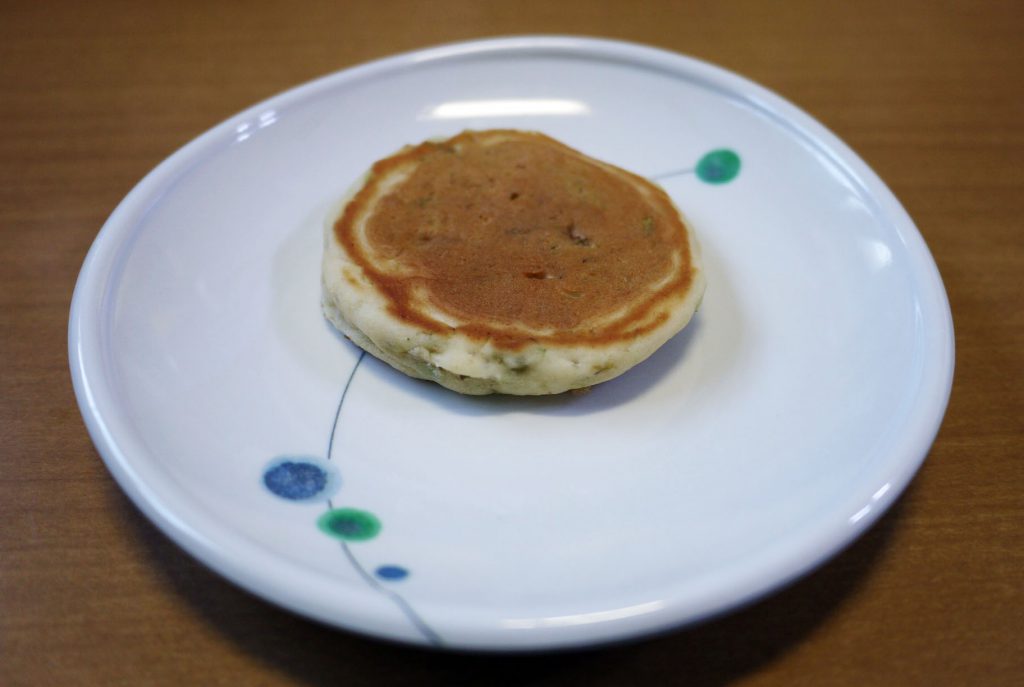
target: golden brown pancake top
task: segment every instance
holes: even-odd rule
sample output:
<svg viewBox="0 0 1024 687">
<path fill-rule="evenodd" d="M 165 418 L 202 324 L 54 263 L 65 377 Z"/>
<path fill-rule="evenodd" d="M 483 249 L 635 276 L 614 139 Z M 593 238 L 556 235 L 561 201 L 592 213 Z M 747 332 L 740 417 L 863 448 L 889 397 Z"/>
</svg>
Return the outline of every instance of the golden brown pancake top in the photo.
<svg viewBox="0 0 1024 687">
<path fill-rule="evenodd" d="M 434 332 L 452 329 L 415 306 L 414 289 L 434 307 L 465 323 L 455 329 L 475 338 L 492 338 L 509 348 L 535 341 L 610 343 L 639 335 L 658 326 L 668 315 L 655 310 L 662 301 L 686 291 L 693 279 L 686 229 L 664 191 L 640 177 L 596 161 L 542 134 L 508 131 L 466 132 L 440 143 L 426 142 L 375 163 L 368 179 L 335 224 L 336 235 L 349 254 L 388 299 L 391 314 Z M 374 259 L 354 235 L 354 224 L 389 173 L 409 167 L 413 172 L 376 201 L 362 236 Z M 398 274 L 381 266 L 381 257 L 402 267 Z"/>
</svg>

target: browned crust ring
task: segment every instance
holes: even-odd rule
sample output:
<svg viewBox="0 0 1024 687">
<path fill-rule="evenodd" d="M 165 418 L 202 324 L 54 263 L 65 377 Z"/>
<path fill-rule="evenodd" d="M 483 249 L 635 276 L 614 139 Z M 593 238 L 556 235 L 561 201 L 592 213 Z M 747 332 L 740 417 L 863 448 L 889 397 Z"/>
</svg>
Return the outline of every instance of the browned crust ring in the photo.
<svg viewBox="0 0 1024 687">
<path fill-rule="evenodd" d="M 688 230 L 668 196 L 662 189 L 640 176 L 587 157 L 588 162 L 610 169 L 629 178 L 649 191 L 666 216 L 674 218 L 681 236 L 682 263 L 673 278 L 626 314 L 607 326 L 542 334 L 509 326 L 503 327 L 480 323 L 469 323 L 453 327 L 423 314 L 411 306 L 410 286 L 407 280 L 391 277 L 374 267 L 355 238 L 354 223 L 363 212 L 369 199 L 376 197 L 379 184 L 394 170 L 436 150 L 439 145 L 453 146 L 481 132 L 466 131 L 442 143 L 426 142 L 405 149 L 374 164 L 364 184 L 345 207 L 333 228 L 336 238 L 344 248 L 350 260 L 361 268 L 364 274 L 386 299 L 389 313 L 407 324 L 435 333 L 459 333 L 473 340 L 488 341 L 505 350 L 518 350 L 530 344 L 571 345 L 582 343 L 598 346 L 613 345 L 643 336 L 658 329 L 670 317 L 666 305 L 674 299 L 683 299 L 694 282 L 693 262 L 688 235 Z M 549 137 L 533 132 L 490 130 L 488 134 L 510 134 L 534 137 L 573 155 L 580 153 Z"/>
</svg>

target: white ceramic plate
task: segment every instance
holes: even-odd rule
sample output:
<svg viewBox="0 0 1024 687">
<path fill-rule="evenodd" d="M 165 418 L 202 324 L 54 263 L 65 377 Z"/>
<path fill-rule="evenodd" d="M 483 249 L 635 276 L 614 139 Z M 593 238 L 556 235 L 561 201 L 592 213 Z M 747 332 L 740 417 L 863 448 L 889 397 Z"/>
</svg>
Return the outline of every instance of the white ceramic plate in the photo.
<svg viewBox="0 0 1024 687">
<path fill-rule="evenodd" d="M 763 595 L 816 566 L 864 531 L 905 487 L 929 449 L 946 407 L 953 368 L 952 324 L 943 286 L 922 238 L 893 195 L 856 155 L 808 115 L 750 81 L 696 60 L 641 46 L 582 38 L 525 37 L 458 44 L 401 55 L 337 73 L 277 96 L 215 127 L 163 162 L 130 193 L 103 227 L 82 268 L 71 312 L 70 355 L 76 393 L 92 438 L 116 479 L 143 512 L 180 545 L 229 579 L 279 605 L 343 628 L 413 643 L 501 650 L 582 645 L 624 638 L 689 623 Z M 340 339 L 321 318 L 318 301 L 321 230 L 326 210 L 373 161 L 409 143 L 474 127 L 539 129 L 587 153 L 660 180 L 699 231 L 710 287 L 693 324 L 642 365 L 585 395 L 550 398 L 464 397 L 396 373 Z"/>
</svg>

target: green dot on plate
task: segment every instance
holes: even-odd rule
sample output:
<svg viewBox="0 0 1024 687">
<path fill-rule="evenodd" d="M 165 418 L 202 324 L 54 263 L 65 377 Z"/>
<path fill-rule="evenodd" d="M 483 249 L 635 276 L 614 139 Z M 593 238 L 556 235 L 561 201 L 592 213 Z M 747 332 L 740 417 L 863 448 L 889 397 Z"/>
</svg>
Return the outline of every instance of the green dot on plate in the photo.
<svg viewBox="0 0 1024 687">
<path fill-rule="evenodd" d="M 381 526 L 379 519 L 370 512 L 350 508 L 331 509 L 320 517 L 317 522 L 319 529 L 329 535 L 347 541 L 363 541 L 371 539 L 379 533 Z"/>
<path fill-rule="evenodd" d="M 704 182 L 712 184 L 724 184 L 734 179 L 740 171 L 741 163 L 739 155 L 730 149 L 716 149 L 704 155 L 697 164 L 696 171 L 697 176 Z"/>
</svg>

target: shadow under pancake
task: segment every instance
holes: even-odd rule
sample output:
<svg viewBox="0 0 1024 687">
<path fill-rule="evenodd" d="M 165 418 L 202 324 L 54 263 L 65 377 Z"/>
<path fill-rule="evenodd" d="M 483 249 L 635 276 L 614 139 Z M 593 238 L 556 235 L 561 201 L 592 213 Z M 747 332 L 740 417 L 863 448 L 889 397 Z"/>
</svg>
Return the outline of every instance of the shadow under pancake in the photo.
<svg viewBox="0 0 1024 687">
<path fill-rule="evenodd" d="M 178 598 L 195 614 L 257 663 L 307 685 L 384 684 L 448 685 L 457 684 L 581 684 L 594 685 L 659 684 L 683 675 L 687 685 L 720 685 L 742 677 L 783 656 L 820 627 L 869 580 L 872 569 L 885 554 L 907 511 L 913 509 L 913 484 L 870 531 L 822 567 L 763 600 L 695 626 L 621 644 L 581 650 L 525 654 L 439 652 L 366 638 L 312 622 L 277 608 L 237 588 L 196 562 L 143 518 L 126 497 L 112 486 L 112 506 L 122 512 L 125 530 L 151 564 L 158 585 Z M 177 633 L 167 650 L 187 656 L 189 636 Z"/>
</svg>

